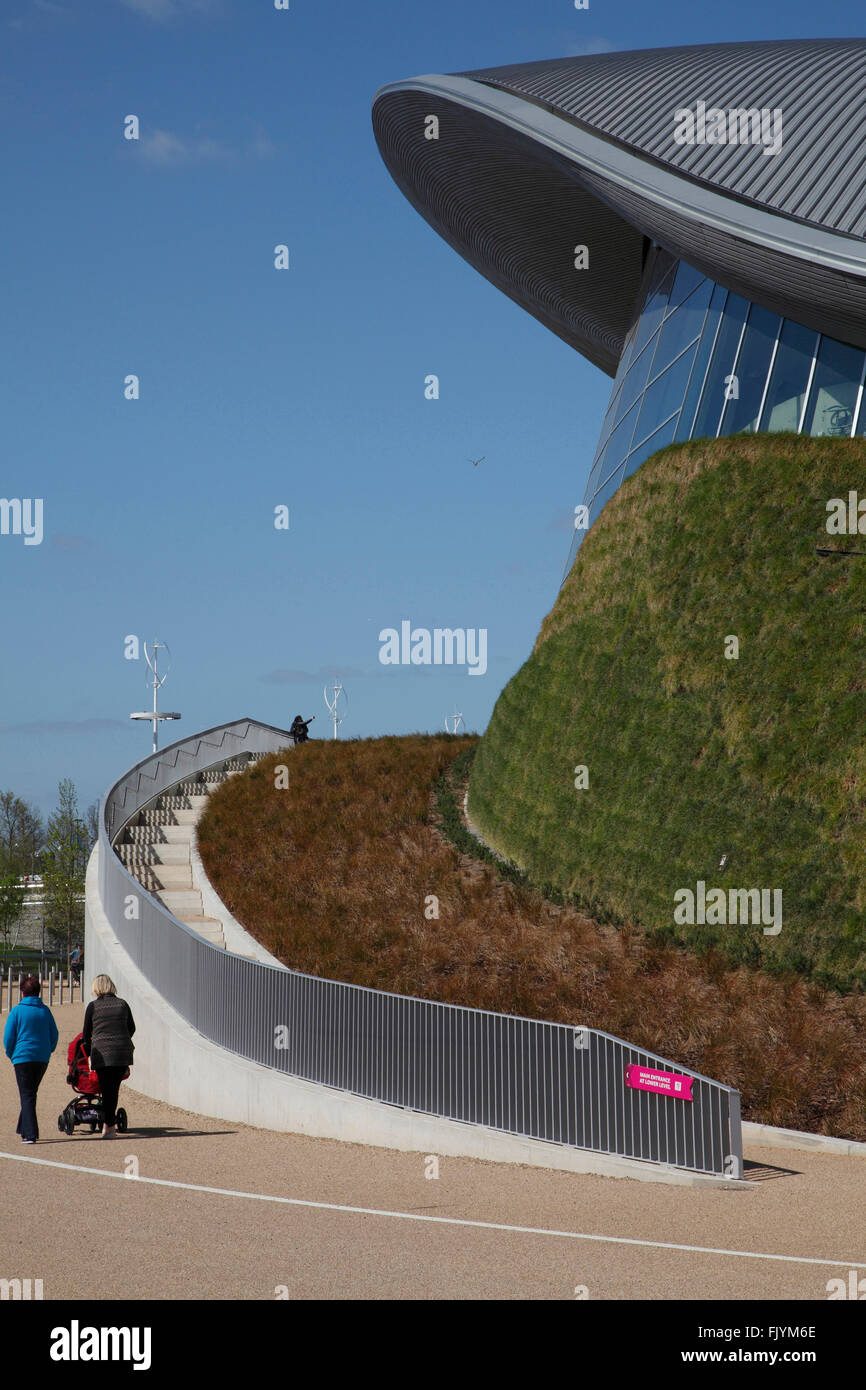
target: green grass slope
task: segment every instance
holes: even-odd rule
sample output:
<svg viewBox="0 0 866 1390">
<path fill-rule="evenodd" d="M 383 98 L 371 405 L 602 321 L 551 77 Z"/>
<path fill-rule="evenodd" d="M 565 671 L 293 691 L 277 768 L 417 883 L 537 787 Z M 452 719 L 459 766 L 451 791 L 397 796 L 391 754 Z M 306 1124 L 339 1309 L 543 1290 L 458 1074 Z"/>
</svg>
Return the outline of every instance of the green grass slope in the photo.
<svg viewBox="0 0 866 1390">
<path fill-rule="evenodd" d="M 591 530 L 527 661 L 501 694 L 476 756 L 469 788 L 469 813 L 490 844 L 523 868 L 537 885 L 550 886 L 602 917 L 666 934 L 691 950 L 717 949 L 726 960 L 803 973 L 843 989 L 866 985 L 866 557 L 820 558 L 816 547 L 866 551 L 866 536 L 828 535 L 828 499 L 866 496 L 866 441 L 760 435 L 676 445 L 649 459 L 608 504 Z M 702 880 L 710 887 L 782 889 L 783 920 L 778 936 L 765 935 L 761 925 L 675 925 L 675 893 Z M 739 638 L 739 659 L 725 659 L 726 638 Z M 588 767 L 588 788 L 575 789 L 576 766 Z"/>
</svg>

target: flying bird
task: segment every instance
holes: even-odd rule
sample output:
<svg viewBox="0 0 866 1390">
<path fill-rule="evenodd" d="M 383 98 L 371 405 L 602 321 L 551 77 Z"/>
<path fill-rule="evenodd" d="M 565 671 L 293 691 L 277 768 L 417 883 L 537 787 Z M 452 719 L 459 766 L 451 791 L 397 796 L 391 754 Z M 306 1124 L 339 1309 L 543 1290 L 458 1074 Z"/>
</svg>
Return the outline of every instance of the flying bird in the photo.
<svg viewBox="0 0 866 1390">
<path fill-rule="evenodd" d="M 473 466 L 477 466 L 481 461 L 484 461 L 485 456 L 481 456 L 480 458 L 472 460 L 472 459 L 466 461 L 472 462 Z"/>
</svg>

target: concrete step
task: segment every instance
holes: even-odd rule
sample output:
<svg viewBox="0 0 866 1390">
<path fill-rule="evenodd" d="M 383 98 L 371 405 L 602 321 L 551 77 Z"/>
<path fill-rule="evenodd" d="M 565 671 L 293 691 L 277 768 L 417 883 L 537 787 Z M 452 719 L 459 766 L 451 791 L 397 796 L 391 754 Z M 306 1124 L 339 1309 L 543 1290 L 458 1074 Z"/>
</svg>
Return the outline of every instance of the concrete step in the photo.
<svg viewBox="0 0 866 1390">
<path fill-rule="evenodd" d="M 193 824 L 198 818 L 200 810 L 189 805 L 165 808 L 159 806 L 141 812 L 138 821 L 138 825 L 151 826 L 158 826 L 177 824 Z M 205 798 L 202 802 L 203 806 Z"/>
<path fill-rule="evenodd" d="M 206 802 L 208 793 L 204 791 L 181 795 L 167 794 L 160 797 L 156 804 L 156 809 L 163 811 L 192 810 L 199 810 Z"/>
<path fill-rule="evenodd" d="M 163 808 L 158 805 L 142 810 L 133 824 L 140 826 L 158 826 L 176 823 L 174 819 L 176 813 L 173 809 Z"/>
<path fill-rule="evenodd" d="M 175 843 L 188 843 L 192 829 L 192 825 L 170 825 L 156 826 L 134 825 L 126 828 L 124 835 L 124 843 L 147 844 L 157 845 Z"/>
<path fill-rule="evenodd" d="M 117 852 L 122 862 L 129 868 L 132 864 L 145 865 L 152 864 L 177 865 L 190 864 L 189 841 L 173 844 L 156 844 L 145 842 L 118 845 Z"/>
<path fill-rule="evenodd" d="M 140 812 L 133 823 L 125 828 L 122 839 L 115 847 L 121 860 L 146 891 L 156 896 L 172 914 L 213 944 L 224 950 L 226 945 L 221 921 L 204 913 L 202 898 L 192 873 L 190 849 L 197 823 L 204 811 L 208 796 L 226 779 L 247 769 L 266 754 L 260 753 L 229 758 L 221 765 L 180 781 L 169 788 L 148 808 Z"/>
<path fill-rule="evenodd" d="M 202 914 L 190 914 L 178 918 L 186 925 L 213 944 L 225 950 L 225 940 L 222 926 L 219 920 Z"/>
<path fill-rule="evenodd" d="M 141 884 L 145 891 L 151 892 L 149 880 L 149 866 L 145 865 L 128 865 L 127 867 L 132 877 Z"/>
<path fill-rule="evenodd" d="M 138 868 L 136 876 L 149 891 L 160 892 L 164 890 L 177 891 L 192 890 L 196 887 L 193 882 L 191 864 L 184 865 L 145 865 Z"/>
<path fill-rule="evenodd" d="M 199 915 L 204 915 L 201 894 L 197 889 L 183 890 L 166 890 L 157 891 L 156 895 L 173 915 L 183 918 Z"/>
<path fill-rule="evenodd" d="M 155 864 L 168 865 L 188 865 L 190 861 L 189 840 L 183 840 L 176 843 L 152 843 L 145 848 L 148 855 L 148 862 Z"/>
</svg>

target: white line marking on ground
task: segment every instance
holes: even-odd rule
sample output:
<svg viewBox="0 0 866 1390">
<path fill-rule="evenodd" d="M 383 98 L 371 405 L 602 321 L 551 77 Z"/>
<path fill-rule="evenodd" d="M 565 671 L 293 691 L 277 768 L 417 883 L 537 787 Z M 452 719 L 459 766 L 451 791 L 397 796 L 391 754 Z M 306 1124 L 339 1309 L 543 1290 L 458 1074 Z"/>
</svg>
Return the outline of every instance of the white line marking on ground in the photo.
<svg viewBox="0 0 866 1390">
<path fill-rule="evenodd" d="M 148 1184 L 189 1191 L 337 1212 L 522 1234 L 654 1248 L 741 1258 L 845 1267 L 851 1269 L 866 1269 L 866 1264 L 842 1259 L 829 1259 L 733 1250 L 551 1229 L 527 1227 L 469 1219 L 435 1216 L 389 1210 L 367 1208 L 237 1190 L 219 1188 L 153 1177 L 129 1177 L 126 1173 L 15 1154 L 0 1151 L 0 1158 L 124 1181 L 130 1184 Z"/>
</svg>

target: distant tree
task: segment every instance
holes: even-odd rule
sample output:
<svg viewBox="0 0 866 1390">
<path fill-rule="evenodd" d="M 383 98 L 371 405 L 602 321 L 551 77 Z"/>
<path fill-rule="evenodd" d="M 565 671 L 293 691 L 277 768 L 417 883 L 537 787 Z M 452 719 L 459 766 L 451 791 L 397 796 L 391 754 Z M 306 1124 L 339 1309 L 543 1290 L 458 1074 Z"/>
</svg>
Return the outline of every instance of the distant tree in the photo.
<svg viewBox="0 0 866 1390">
<path fill-rule="evenodd" d="M 47 822 L 46 845 L 43 855 L 43 905 L 45 926 L 54 946 L 62 948 L 68 956 L 74 944 L 83 937 L 84 907 L 83 899 L 88 851 L 88 828 L 79 813 L 76 789 L 71 779 L 63 779 L 58 786 L 59 805 Z"/>
<path fill-rule="evenodd" d="M 98 827 L 99 801 L 95 801 L 88 806 L 86 813 L 86 822 L 88 841 L 88 852 L 92 849 L 98 838 Z"/>
<path fill-rule="evenodd" d="M 39 857 L 45 841 L 45 830 L 39 812 L 10 791 L 2 791 L 0 795 L 0 874 L 13 874 L 17 877 L 37 873 L 39 866 Z"/>
<path fill-rule="evenodd" d="M 19 885 L 17 873 L 7 873 L 0 876 L 0 935 L 4 948 L 8 949 L 12 929 L 21 914 L 26 894 L 25 888 Z"/>
</svg>

